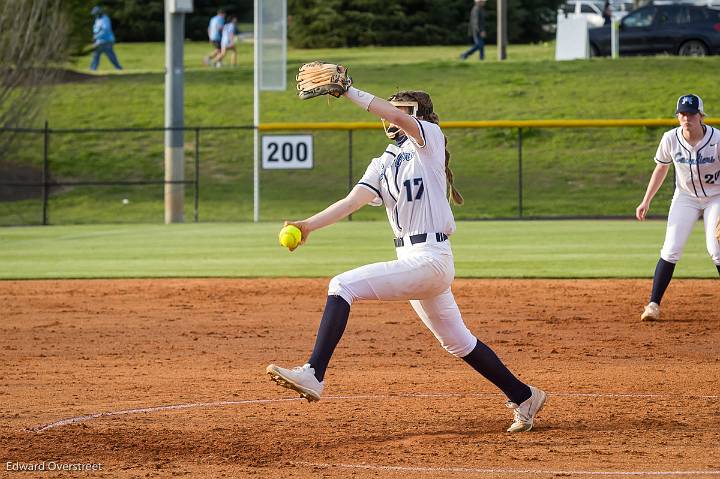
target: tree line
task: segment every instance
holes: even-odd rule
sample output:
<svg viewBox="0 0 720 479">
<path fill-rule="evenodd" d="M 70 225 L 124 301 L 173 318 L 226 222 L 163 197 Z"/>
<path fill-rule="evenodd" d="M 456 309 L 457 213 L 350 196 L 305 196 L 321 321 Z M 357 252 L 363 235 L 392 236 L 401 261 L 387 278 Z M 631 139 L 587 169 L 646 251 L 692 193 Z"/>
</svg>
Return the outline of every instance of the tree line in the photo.
<svg viewBox="0 0 720 479">
<path fill-rule="evenodd" d="M 450 45 L 468 42 L 468 23 L 470 10 L 474 4 L 473 0 L 289 0 L 288 7 L 291 18 L 289 25 L 289 40 L 294 47 L 348 47 L 372 45 Z M 549 27 L 555 23 L 557 9 L 564 0 L 508 0 L 508 38 L 511 43 L 530 43 L 545 40 L 555 35 Z M 496 40 L 497 3 L 489 0 L 485 5 L 487 40 L 493 44 Z"/>
</svg>

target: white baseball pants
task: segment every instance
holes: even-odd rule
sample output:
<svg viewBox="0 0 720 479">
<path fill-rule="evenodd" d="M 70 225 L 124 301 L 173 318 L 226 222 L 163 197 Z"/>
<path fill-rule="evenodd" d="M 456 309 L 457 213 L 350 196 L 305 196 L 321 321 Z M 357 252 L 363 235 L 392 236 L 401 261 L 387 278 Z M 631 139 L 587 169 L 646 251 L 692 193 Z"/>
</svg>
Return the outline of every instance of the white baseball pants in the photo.
<svg viewBox="0 0 720 479">
<path fill-rule="evenodd" d="M 679 190 L 676 190 L 669 210 L 665 241 L 660 254 L 661 258 L 671 263 L 677 263 L 680 259 L 693 227 L 698 220 L 703 217 L 707 250 L 713 261 L 716 265 L 720 265 L 720 244 L 715 237 L 715 228 L 720 217 L 720 195 L 708 198 L 697 198 Z"/>
<path fill-rule="evenodd" d="M 396 301 L 408 299 L 420 318 L 447 351 L 454 356 L 463 357 L 469 354 L 476 345 L 477 339 L 468 329 L 464 323 L 450 287 L 454 277 L 454 261 L 449 241 L 439 243 L 427 243 L 405 246 L 397 248 L 397 260 L 366 265 L 343 273 L 333 278 L 330 283 L 328 294 L 340 296 L 352 305 L 353 301 L 367 299 Z"/>
</svg>

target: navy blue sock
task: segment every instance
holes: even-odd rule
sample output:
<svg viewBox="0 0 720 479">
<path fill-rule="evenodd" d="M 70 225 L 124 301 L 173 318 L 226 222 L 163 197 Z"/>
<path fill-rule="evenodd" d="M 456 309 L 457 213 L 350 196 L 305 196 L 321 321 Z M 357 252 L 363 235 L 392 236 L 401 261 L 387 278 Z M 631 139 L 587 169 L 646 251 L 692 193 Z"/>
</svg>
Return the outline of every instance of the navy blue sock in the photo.
<svg viewBox="0 0 720 479">
<path fill-rule="evenodd" d="M 718 271 L 719 275 L 720 273 L 720 265 L 716 265 L 716 267 Z"/>
<path fill-rule="evenodd" d="M 477 344 L 470 354 L 462 358 L 467 363 L 501 390 L 507 396 L 509 400 L 519 405 L 531 396 L 531 392 L 529 387 L 514 376 L 491 349 L 479 340 L 477 340 Z"/>
<path fill-rule="evenodd" d="M 650 301 L 658 304 L 659 305 L 666 290 L 671 280 L 675 268 L 675 264 L 664 260 L 665 259 L 660 258 L 657 264 L 654 275 L 652 291 Z"/>
<path fill-rule="evenodd" d="M 344 332 L 349 318 L 350 306 L 342 297 L 335 295 L 329 295 L 326 304 L 320 324 L 312 354 L 308 362 L 314 369 L 316 378 L 320 381 L 323 381 L 324 375 L 332 355 Z"/>
</svg>

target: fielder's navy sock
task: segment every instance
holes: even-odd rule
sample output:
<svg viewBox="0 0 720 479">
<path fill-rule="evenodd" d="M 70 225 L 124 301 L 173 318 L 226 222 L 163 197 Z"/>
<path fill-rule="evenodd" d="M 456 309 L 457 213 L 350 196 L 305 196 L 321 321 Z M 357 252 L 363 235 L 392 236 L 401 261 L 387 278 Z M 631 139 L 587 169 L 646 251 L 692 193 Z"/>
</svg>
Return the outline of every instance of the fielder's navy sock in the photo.
<svg viewBox="0 0 720 479">
<path fill-rule="evenodd" d="M 507 396 L 509 400 L 519 405 L 531 396 L 531 392 L 529 387 L 514 376 L 491 349 L 479 340 L 477 340 L 477 344 L 470 354 L 462 358 L 467 363 L 501 390 Z"/>
<path fill-rule="evenodd" d="M 718 271 L 719 275 L 720 273 L 720 265 L 716 265 L 716 267 Z"/>
<path fill-rule="evenodd" d="M 653 284 L 650 301 L 658 304 L 659 305 L 666 290 L 672 278 L 676 264 L 663 260 L 665 259 L 660 258 L 657 264 L 654 276 Z"/>
<path fill-rule="evenodd" d="M 342 297 L 335 295 L 329 295 L 325 307 L 318 331 L 314 348 L 308 363 L 314 368 L 316 377 L 319 381 L 323 381 L 324 375 L 332 355 L 344 332 L 349 318 L 350 306 Z"/>
</svg>

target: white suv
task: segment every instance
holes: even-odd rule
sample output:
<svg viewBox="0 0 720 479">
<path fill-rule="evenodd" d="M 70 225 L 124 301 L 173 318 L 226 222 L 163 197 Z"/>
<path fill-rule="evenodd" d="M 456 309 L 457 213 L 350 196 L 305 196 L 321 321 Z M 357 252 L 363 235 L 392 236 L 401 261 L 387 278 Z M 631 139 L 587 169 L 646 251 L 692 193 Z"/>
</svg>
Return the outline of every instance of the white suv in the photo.
<svg viewBox="0 0 720 479">
<path fill-rule="evenodd" d="M 599 27 L 604 25 L 603 10 L 605 1 L 601 0 L 568 0 L 564 5 L 563 10 L 565 14 L 569 14 L 580 15 L 586 18 L 589 28 Z M 634 9 L 634 4 L 628 1 L 616 0 L 610 2 L 613 16 L 619 20 L 623 17 L 630 11 Z"/>
<path fill-rule="evenodd" d="M 568 0 L 565 4 L 563 9 L 566 15 L 572 15 L 585 17 L 590 28 L 602 26 L 604 22 L 602 11 L 604 4 L 602 1 L 598 2 L 587 0 Z"/>
</svg>

